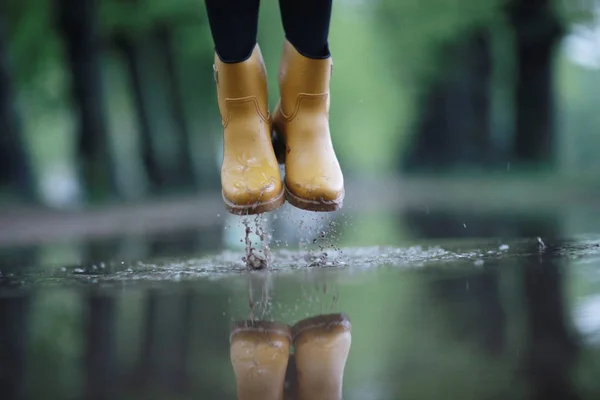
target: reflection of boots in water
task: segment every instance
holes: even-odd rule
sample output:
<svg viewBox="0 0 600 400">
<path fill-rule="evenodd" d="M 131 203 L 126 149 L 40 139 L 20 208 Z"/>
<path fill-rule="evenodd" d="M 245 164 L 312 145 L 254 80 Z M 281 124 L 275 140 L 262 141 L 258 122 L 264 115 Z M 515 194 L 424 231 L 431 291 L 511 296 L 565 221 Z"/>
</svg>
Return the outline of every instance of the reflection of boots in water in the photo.
<svg viewBox="0 0 600 400">
<path fill-rule="evenodd" d="M 237 400 L 283 400 L 284 380 L 289 358 L 291 333 L 288 326 L 280 323 L 261 321 L 243 321 L 235 324 L 230 334 L 230 356 L 237 384 Z"/>
<path fill-rule="evenodd" d="M 348 317 L 344 314 L 331 314 L 313 317 L 298 322 L 292 329 L 295 363 L 297 377 L 296 381 L 297 400 L 342 400 L 342 386 L 344 370 L 351 344 L 351 325 Z"/>
<path fill-rule="evenodd" d="M 297 393 L 298 393 L 297 382 L 297 372 L 295 359 L 295 355 L 292 353 L 289 358 L 288 365 L 285 377 L 285 381 L 284 400 L 298 400 Z"/>
</svg>

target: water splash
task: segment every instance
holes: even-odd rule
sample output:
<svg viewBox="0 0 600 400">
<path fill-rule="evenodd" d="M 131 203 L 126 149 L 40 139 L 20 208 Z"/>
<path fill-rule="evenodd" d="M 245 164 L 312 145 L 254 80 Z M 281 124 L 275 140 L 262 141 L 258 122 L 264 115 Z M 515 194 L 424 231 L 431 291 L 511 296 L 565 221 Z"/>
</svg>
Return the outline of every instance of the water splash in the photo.
<svg viewBox="0 0 600 400">
<path fill-rule="evenodd" d="M 245 246 L 245 254 L 242 259 L 248 268 L 254 270 L 261 270 L 269 268 L 272 258 L 272 253 L 269 244 L 269 239 L 264 226 L 264 220 L 260 215 L 256 215 L 253 219 L 246 217 L 241 221 L 245 228 L 245 236 L 244 240 Z M 255 234 L 262 245 L 262 253 L 253 245 L 251 237 L 253 232 Z"/>
<path fill-rule="evenodd" d="M 381 268 L 412 269 L 435 265 L 458 267 L 480 268 L 489 261 L 497 259 L 517 259 L 531 254 L 534 248 L 537 255 L 537 237 L 511 241 L 508 250 L 500 250 L 498 240 L 479 241 L 460 241 L 442 246 L 438 245 L 430 247 L 419 246 L 401 247 L 379 246 L 336 249 L 328 249 L 326 258 L 320 248 L 313 250 L 269 249 L 269 270 L 250 271 L 244 259 L 246 251 L 228 250 L 198 258 L 167 258 L 133 262 L 115 261 L 100 263 L 50 267 L 7 269 L 0 269 L 0 286 L 6 287 L 35 285 L 94 284 L 134 284 L 138 282 L 176 282 L 202 279 L 213 280 L 234 275 L 265 275 L 316 270 L 324 271 L 341 270 L 339 277 L 352 277 L 354 272 Z M 581 237 L 568 241 L 562 241 L 559 247 L 545 243 L 554 256 L 564 258 L 579 265 L 594 264 L 600 259 L 600 237 Z M 321 290 L 328 291 L 332 288 L 322 287 Z"/>
</svg>

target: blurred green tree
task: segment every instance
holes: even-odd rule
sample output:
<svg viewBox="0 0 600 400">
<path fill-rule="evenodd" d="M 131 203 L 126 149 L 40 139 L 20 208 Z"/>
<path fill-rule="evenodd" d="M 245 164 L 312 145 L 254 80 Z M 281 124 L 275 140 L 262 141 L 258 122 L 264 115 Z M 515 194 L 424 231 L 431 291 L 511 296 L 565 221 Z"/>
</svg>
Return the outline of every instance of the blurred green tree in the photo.
<svg viewBox="0 0 600 400">
<path fill-rule="evenodd" d="M 489 164 L 492 151 L 491 131 L 492 61 L 490 32 L 485 26 L 476 28 L 454 41 L 440 46 L 439 59 L 445 66 L 444 72 L 431 79 L 427 86 L 427 91 L 420 96 L 419 118 L 415 128 L 415 137 L 408 151 L 407 157 L 403 158 L 403 170 L 409 172 L 424 170 L 442 172 L 455 167 L 483 167 Z"/>
<path fill-rule="evenodd" d="M 451 167 L 483 168 L 513 160 L 520 164 L 552 165 L 559 147 L 564 160 L 563 134 L 557 131 L 556 116 L 568 121 L 569 133 L 571 159 L 594 158 L 584 143 L 594 143 L 588 132 L 595 120 L 589 108 L 594 96 L 593 91 L 575 91 L 582 74 L 562 75 L 561 90 L 569 89 L 569 103 L 554 111 L 555 97 L 553 93 L 556 48 L 567 24 L 591 19 L 593 2 L 561 3 L 554 0 L 494 0 L 483 2 L 433 0 L 403 1 L 383 0 L 371 3 L 339 2 L 335 11 L 331 39 L 338 67 L 332 85 L 332 129 L 340 159 L 349 178 L 364 172 L 386 171 L 396 163 L 403 171 L 446 170 Z M 88 198 L 102 200 L 114 195 L 132 197 L 176 191 L 219 188 L 218 162 L 221 133 L 211 69 L 214 55 L 204 7 L 195 0 L 152 1 L 148 0 L 89 0 L 73 3 L 73 9 L 55 8 L 69 0 L 6 0 L 2 5 L 12 66 L 13 101 L 22 115 L 19 139 L 26 159 L 31 154 L 29 177 L 38 174 L 40 183 L 56 178 L 56 165 L 81 172 Z M 269 70 L 270 102 L 278 100 L 276 72 L 283 34 L 276 2 L 265 2 L 261 10 L 260 41 Z M 72 16 L 87 10 L 86 2 L 96 1 L 95 13 L 81 14 L 91 24 L 82 24 Z M 356 52 L 371 51 L 375 57 L 356 57 Z M 365 135 L 364 131 L 377 131 L 378 135 Z"/>
<path fill-rule="evenodd" d="M 515 95 L 515 132 L 513 153 L 516 163 L 540 167 L 554 167 L 556 158 L 555 95 L 554 63 L 557 46 L 566 29 L 553 0 L 512 0 L 507 3 L 508 18 L 515 35 L 516 70 Z"/>
<path fill-rule="evenodd" d="M 130 183 L 123 173 L 123 161 L 116 156 L 115 151 L 122 154 L 123 136 L 119 126 L 109 123 L 111 111 L 106 106 L 120 97 L 132 96 L 139 143 L 132 151 L 138 151 L 152 191 L 158 193 L 175 188 L 186 190 L 198 183 L 203 189 L 218 184 L 212 132 L 199 131 L 198 126 L 207 128 L 206 119 L 214 111 L 205 92 L 212 89 L 212 46 L 202 31 L 206 26 L 204 8 L 196 2 L 187 0 L 160 3 L 143 0 L 115 0 L 78 2 L 33 0 L 25 2 L 9 0 L 5 4 L 9 22 L 9 41 L 13 43 L 19 93 L 36 95 L 26 104 L 31 112 L 33 107 L 39 115 L 64 110 L 75 110 L 76 121 L 75 167 L 80 174 L 88 200 L 104 200 L 121 193 Z M 112 77 L 106 69 L 122 59 L 131 87 L 115 87 L 110 81 Z M 69 124 L 63 124 L 52 129 L 67 130 Z M 64 76 L 51 71 L 61 71 L 63 64 L 67 72 Z M 197 72 L 201 67 L 207 72 L 199 78 Z M 39 147 L 40 140 L 34 136 L 32 144 Z M 37 123 L 29 123 L 28 129 L 37 129 Z M 136 159 L 135 154 L 129 154 L 126 159 Z M 198 142 L 206 145 L 198 149 Z"/>
<path fill-rule="evenodd" d="M 556 48 L 565 31 L 565 19 L 554 0 L 519 0 L 482 2 L 478 4 L 464 1 L 444 2 L 428 0 L 429 6 L 382 1 L 381 13 L 389 32 L 398 38 L 409 37 L 414 43 L 399 42 L 400 46 L 412 47 L 411 55 L 417 53 L 416 48 L 420 48 L 422 53 L 412 60 L 407 60 L 406 53 L 397 52 L 404 65 L 399 76 L 404 83 L 411 80 L 416 82 L 417 115 L 413 125 L 414 132 L 407 156 L 401 159 L 401 169 L 405 171 L 426 170 L 446 170 L 450 167 L 490 167 L 500 158 L 502 147 L 495 143 L 491 134 L 495 91 L 499 90 L 493 79 L 496 69 L 514 68 L 513 99 L 508 106 L 515 109 L 509 158 L 519 165 L 541 168 L 554 166 L 556 145 L 553 72 L 555 68 Z M 503 43 L 501 53 L 496 52 L 497 43 Z M 489 29 L 503 24 L 509 29 Z M 412 36 L 402 32 L 412 30 Z"/>
<path fill-rule="evenodd" d="M 427 0 L 427 4 L 412 2 L 396 2 L 383 0 L 379 12 L 389 36 L 397 49 L 392 56 L 392 62 L 399 66 L 396 76 L 406 90 L 411 92 L 416 105 L 413 118 L 410 124 L 411 136 L 404 157 L 398 157 L 400 170 L 408 172 L 423 171 L 438 172 L 457 167 L 481 167 L 489 163 L 492 144 L 491 129 L 492 81 L 494 67 L 491 26 L 497 18 L 500 1 L 479 2 Z"/>
<path fill-rule="evenodd" d="M 141 157 L 152 189 L 157 193 L 173 187 L 190 187 L 195 185 L 194 167 L 191 152 L 191 133 L 185 110 L 185 98 L 182 88 L 184 79 L 181 75 L 180 63 L 181 58 L 175 47 L 176 30 L 185 25 L 199 25 L 202 20 L 198 4 L 184 0 L 170 2 L 166 5 L 142 0 L 116 0 L 104 2 L 103 20 L 110 45 L 118 49 L 126 61 L 129 79 L 132 86 L 138 126 L 141 140 L 140 147 Z M 165 154 L 165 148 L 171 148 L 173 155 Z M 165 121 L 170 121 L 169 128 L 165 128 Z"/>
<path fill-rule="evenodd" d="M 103 85 L 102 60 L 102 45 L 99 28 L 97 0 L 56 0 L 57 21 L 58 29 L 62 36 L 64 43 L 71 75 L 72 100 L 78 112 L 77 159 L 88 200 L 105 200 L 118 193 L 115 164 L 110 151 L 110 138 L 107 124 L 105 91 Z"/>
<path fill-rule="evenodd" d="M 12 63 L 8 47 L 6 23 L 4 14 L 0 12 L 0 189 L 7 187 L 9 191 L 13 191 L 24 199 L 35 200 L 35 184 L 28 153 L 22 130 L 21 119 L 17 106 L 16 95 L 13 82 Z"/>
</svg>

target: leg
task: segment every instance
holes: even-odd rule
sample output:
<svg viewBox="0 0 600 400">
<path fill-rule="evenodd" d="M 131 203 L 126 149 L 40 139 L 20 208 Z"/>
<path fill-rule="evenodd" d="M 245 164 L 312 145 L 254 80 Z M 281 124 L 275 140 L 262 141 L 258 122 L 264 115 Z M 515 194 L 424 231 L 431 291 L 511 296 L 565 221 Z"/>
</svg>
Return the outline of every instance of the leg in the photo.
<svg viewBox="0 0 600 400">
<path fill-rule="evenodd" d="M 326 58 L 330 55 L 328 43 L 329 32 L 332 9 L 332 0 L 305 0 L 301 1 L 293 0 L 279 0 L 281 15 L 286 38 L 303 56 L 310 58 Z"/>
<path fill-rule="evenodd" d="M 215 50 L 222 62 L 229 63 L 242 62 L 249 58 L 256 44 L 257 37 L 258 17 L 260 0 L 205 0 L 206 7 L 211 33 L 215 46 Z"/>
<path fill-rule="evenodd" d="M 224 147 L 221 174 L 222 197 L 229 213 L 240 215 L 256 214 L 273 210 L 281 206 L 285 199 L 279 168 L 271 142 L 271 119 L 268 108 L 266 72 L 260 49 L 256 42 L 259 0 L 205 0 L 215 47 L 214 73 L 217 89 L 217 98 L 223 126 L 224 138 L 223 143 Z"/>
<path fill-rule="evenodd" d="M 286 38 L 279 74 L 279 82 L 281 98 L 274 112 L 273 123 L 276 138 L 275 142 L 280 162 L 285 164 L 286 171 L 285 180 L 286 197 L 289 203 L 299 208 L 312 211 L 334 211 L 342 207 L 344 196 L 344 183 L 342 171 L 335 153 L 330 134 L 329 119 L 330 91 L 329 87 L 333 63 L 329 52 L 328 39 L 332 5 L 332 0 L 280 0 L 281 11 Z"/>
</svg>

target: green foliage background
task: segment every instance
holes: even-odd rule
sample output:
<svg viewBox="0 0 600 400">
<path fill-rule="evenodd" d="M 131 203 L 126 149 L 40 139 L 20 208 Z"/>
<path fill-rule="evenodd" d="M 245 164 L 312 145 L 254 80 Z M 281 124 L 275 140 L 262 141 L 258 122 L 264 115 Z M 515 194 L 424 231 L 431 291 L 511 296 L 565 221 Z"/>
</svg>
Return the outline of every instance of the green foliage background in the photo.
<svg viewBox="0 0 600 400">
<path fill-rule="evenodd" d="M 473 2 L 468 0 L 348 1 L 335 1 L 330 41 L 335 65 L 332 87 L 332 131 L 342 164 L 348 177 L 388 173 L 395 168 L 412 133 L 411 128 L 417 115 L 416 100 L 429 80 L 444 74 L 445 58 L 439 47 L 458 39 L 473 26 L 488 26 L 493 33 L 506 33 L 506 22 L 501 11 L 507 1 L 495 0 Z M 175 26 L 177 54 L 187 119 L 193 135 L 191 151 L 201 172 L 210 175 L 218 174 L 218 165 L 210 172 L 202 159 L 220 152 L 220 132 L 211 67 L 213 55 L 209 28 L 202 2 L 187 0 L 156 1 L 144 0 L 130 1 L 102 0 L 100 10 L 102 37 L 107 42 L 104 60 L 105 81 L 111 134 L 124 186 L 130 197 L 137 198 L 144 194 L 143 172 L 140 161 L 130 156 L 138 144 L 136 121 L 133 117 L 132 94 L 125 80 L 123 61 L 108 45 L 108 39 L 117 31 L 141 40 L 156 25 Z M 63 165 L 67 171 L 73 169 L 73 108 L 68 101 L 68 73 L 65 67 L 64 49 L 54 26 L 53 3 L 45 0 L 7 0 L 4 4 L 10 31 L 10 47 L 19 90 L 20 107 L 39 182 L 46 179 L 54 167 Z M 600 70 L 586 69 L 572 62 L 562 52 L 556 62 L 558 95 L 557 116 L 559 123 L 560 174 L 572 175 L 595 174 L 600 168 L 600 162 L 595 153 L 599 140 L 596 130 L 600 123 L 600 115 L 596 110 L 600 100 Z M 510 138 L 509 122 L 512 112 L 510 105 L 511 55 L 510 35 L 494 35 L 494 133 L 498 146 L 506 146 Z M 283 37 L 277 1 L 264 0 L 261 8 L 259 40 L 268 67 L 271 105 L 275 103 L 278 95 L 276 78 Z M 556 3 L 567 23 L 592 26 L 597 22 L 596 3 Z M 168 148 L 172 123 L 166 115 L 160 126 L 162 145 Z M 157 111 L 162 109 L 160 85 L 155 91 Z"/>
</svg>

